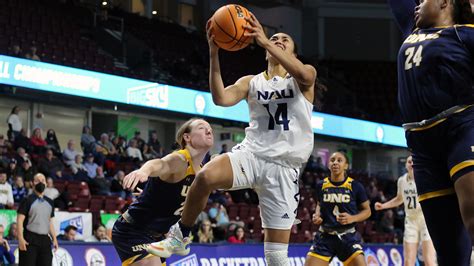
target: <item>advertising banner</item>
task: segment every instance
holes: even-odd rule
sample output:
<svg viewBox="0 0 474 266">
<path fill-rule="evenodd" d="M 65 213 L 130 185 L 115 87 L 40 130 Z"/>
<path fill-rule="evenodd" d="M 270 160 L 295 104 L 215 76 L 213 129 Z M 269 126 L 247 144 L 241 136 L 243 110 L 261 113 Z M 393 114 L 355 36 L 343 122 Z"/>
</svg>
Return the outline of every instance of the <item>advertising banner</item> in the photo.
<svg viewBox="0 0 474 266">
<path fill-rule="evenodd" d="M 191 245 L 191 253 L 186 257 L 173 256 L 167 260 L 167 266 L 266 266 L 263 250 L 263 244 L 246 244 L 242 245 L 234 244 L 215 244 L 213 245 Z M 120 260 L 112 244 L 75 242 L 77 243 L 60 243 L 60 249 L 54 252 L 53 266 L 112 266 L 121 265 Z M 402 245 L 367 245 L 365 248 L 366 261 L 368 266 L 401 266 L 403 263 L 402 250 Z M 291 244 L 289 248 L 290 266 L 304 266 L 306 255 L 309 249 L 309 245 L 305 244 Z M 335 259 L 329 264 L 332 266 L 341 266 L 343 265 L 339 260 Z M 17 244 L 11 244 L 12 248 L 16 250 L 15 253 L 17 259 Z"/>
<path fill-rule="evenodd" d="M 136 105 L 170 111 L 243 122 L 249 122 L 249 113 L 247 104 L 243 101 L 231 107 L 223 107 L 214 105 L 210 92 L 199 91 L 141 80 L 128 78 L 63 66 L 0 55 L 0 84 L 25 87 L 30 89 L 76 96 L 119 103 Z M 313 111 L 311 122 L 314 133 L 397 146 L 406 147 L 406 142 L 403 129 L 399 127 L 333 115 Z M 282 97 L 279 92 L 275 94 L 266 92 L 261 95 L 272 98 Z"/>
<path fill-rule="evenodd" d="M 72 225 L 78 228 L 77 232 L 76 239 L 86 239 L 92 235 L 92 227 L 93 229 L 92 220 L 92 214 L 83 212 L 69 212 L 57 211 L 56 213 L 55 211 L 54 226 L 57 234 L 64 234 L 64 230 L 67 226 Z"/>
</svg>

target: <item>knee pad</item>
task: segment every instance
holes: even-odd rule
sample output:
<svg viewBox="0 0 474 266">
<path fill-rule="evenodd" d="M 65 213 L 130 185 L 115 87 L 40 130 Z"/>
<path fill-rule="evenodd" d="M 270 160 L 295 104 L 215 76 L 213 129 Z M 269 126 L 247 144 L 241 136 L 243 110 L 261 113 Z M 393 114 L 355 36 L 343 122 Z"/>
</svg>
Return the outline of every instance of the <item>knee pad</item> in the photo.
<svg viewBox="0 0 474 266">
<path fill-rule="evenodd" d="M 288 244 L 279 243 L 265 242 L 264 243 L 264 250 L 266 261 L 268 266 L 289 266 L 288 251 Z"/>
</svg>

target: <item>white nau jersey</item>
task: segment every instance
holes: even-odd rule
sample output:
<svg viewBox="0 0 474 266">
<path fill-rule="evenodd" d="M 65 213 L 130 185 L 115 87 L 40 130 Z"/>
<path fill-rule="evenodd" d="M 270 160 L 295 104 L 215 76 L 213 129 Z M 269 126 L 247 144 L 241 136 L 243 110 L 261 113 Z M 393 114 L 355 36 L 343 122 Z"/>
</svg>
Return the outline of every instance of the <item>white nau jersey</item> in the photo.
<svg viewBox="0 0 474 266">
<path fill-rule="evenodd" d="M 267 73 L 260 73 L 252 78 L 249 85 L 248 100 L 250 119 L 249 125 L 245 130 L 246 136 L 242 143 L 246 147 L 257 156 L 268 159 L 273 162 L 287 166 L 297 168 L 307 161 L 313 149 L 313 133 L 311 125 L 312 110 L 313 106 L 304 96 L 300 90 L 295 79 L 289 75 L 284 78 L 278 76 L 268 79 Z"/>
<path fill-rule="evenodd" d="M 414 179 L 409 179 L 407 173 L 398 179 L 398 192 L 403 196 L 405 213 L 407 218 L 416 217 L 422 214 L 422 210 L 418 200 L 418 196 L 416 187 Z"/>
</svg>

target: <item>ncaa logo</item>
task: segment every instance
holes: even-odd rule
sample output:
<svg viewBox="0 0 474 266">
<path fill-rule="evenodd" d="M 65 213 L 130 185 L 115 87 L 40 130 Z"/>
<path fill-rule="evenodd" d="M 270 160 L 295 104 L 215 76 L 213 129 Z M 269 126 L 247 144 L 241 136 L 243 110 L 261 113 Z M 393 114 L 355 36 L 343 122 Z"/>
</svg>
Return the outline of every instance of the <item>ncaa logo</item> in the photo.
<svg viewBox="0 0 474 266">
<path fill-rule="evenodd" d="M 60 247 L 54 252 L 53 250 L 53 261 L 52 266 L 74 266 L 72 257 L 70 254 L 66 249 Z"/>
<path fill-rule="evenodd" d="M 93 248 L 91 248 L 87 250 L 85 254 L 85 258 L 87 266 L 106 266 L 106 261 L 105 257 L 100 250 Z"/>
</svg>

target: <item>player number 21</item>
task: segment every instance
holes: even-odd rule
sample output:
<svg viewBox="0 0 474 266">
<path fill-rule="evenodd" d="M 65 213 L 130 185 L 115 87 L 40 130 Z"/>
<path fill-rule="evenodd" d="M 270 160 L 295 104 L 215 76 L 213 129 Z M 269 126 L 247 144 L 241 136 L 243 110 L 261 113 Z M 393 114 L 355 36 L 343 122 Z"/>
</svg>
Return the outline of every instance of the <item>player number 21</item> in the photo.
<svg viewBox="0 0 474 266">
<path fill-rule="evenodd" d="M 417 47 L 410 47 L 405 50 L 406 59 L 405 64 L 405 70 L 408 70 L 412 68 L 413 66 L 414 65 L 418 67 L 421 63 L 422 59 L 422 54 L 423 46 L 421 45 Z"/>
</svg>

